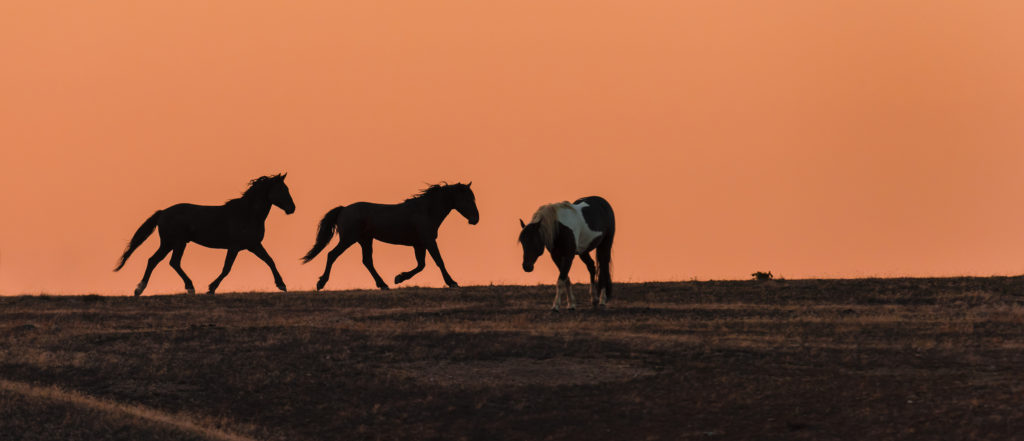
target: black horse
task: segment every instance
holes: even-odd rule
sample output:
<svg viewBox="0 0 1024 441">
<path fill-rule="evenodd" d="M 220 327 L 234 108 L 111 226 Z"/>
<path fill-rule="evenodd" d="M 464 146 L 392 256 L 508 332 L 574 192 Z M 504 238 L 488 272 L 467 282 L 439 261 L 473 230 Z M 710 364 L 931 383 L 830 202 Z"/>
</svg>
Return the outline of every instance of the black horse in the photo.
<svg viewBox="0 0 1024 441">
<path fill-rule="evenodd" d="M 451 210 L 456 210 L 472 225 L 476 225 L 480 218 L 470 184 L 433 185 L 401 203 L 390 205 L 362 202 L 337 207 L 327 212 L 320 222 L 315 243 L 311 249 L 302 259 L 303 263 L 307 263 L 320 253 L 330 241 L 337 229 L 340 242 L 328 253 L 325 269 L 317 284 L 317 290 L 321 290 L 327 283 L 333 263 L 348 248 L 355 243 L 359 243 L 362 249 L 362 262 L 374 279 L 377 287 L 385 291 L 388 287 L 375 269 L 372 260 L 372 244 L 374 239 L 387 243 L 414 247 L 417 266 L 409 271 L 398 274 L 393 281 L 398 284 L 412 277 L 423 269 L 425 264 L 425 253 L 429 252 L 441 272 L 445 282 L 450 288 L 458 286 L 446 270 L 436 242 L 438 229 Z"/>
<path fill-rule="evenodd" d="M 518 239 L 523 248 L 523 270 L 531 273 L 536 262 L 546 247 L 559 270 L 553 310 L 558 311 L 563 283 L 567 294 L 566 301 L 570 310 L 575 308 L 575 300 L 568 276 L 574 257 L 578 255 L 589 271 L 593 307 L 604 307 L 612 292 L 612 286 L 610 270 L 611 252 L 615 231 L 614 213 L 609 203 L 601 197 L 592 196 L 579 199 L 572 203 L 564 202 L 545 205 L 538 209 L 529 224 L 519 221 L 522 229 Z M 597 265 L 591 258 L 589 252 L 596 249 Z"/>
<path fill-rule="evenodd" d="M 173 251 L 170 261 L 171 266 L 183 280 L 188 294 L 195 294 L 193 284 L 180 265 L 185 246 L 190 241 L 209 248 L 219 248 L 228 250 L 222 273 L 209 286 L 209 294 L 213 294 L 223 279 L 228 274 L 239 251 L 244 249 L 250 251 L 266 263 L 272 271 L 277 288 L 286 292 L 286 287 L 272 259 L 261 244 L 265 231 L 264 223 L 273 204 L 289 214 L 294 213 L 295 205 L 284 182 L 286 174 L 270 176 L 265 176 L 252 180 L 249 187 L 240 198 L 230 200 L 221 206 L 205 206 L 183 203 L 156 212 L 141 225 L 132 238 L 114 271 L 120 270 L 134 250 L 148 238 L 155 228 L 159 226 L 160 246 L 149 260 L 143 277 L 133 294 L 138 297 L 147 285 L 153 269 L 168 253 Z"/>
</svg>

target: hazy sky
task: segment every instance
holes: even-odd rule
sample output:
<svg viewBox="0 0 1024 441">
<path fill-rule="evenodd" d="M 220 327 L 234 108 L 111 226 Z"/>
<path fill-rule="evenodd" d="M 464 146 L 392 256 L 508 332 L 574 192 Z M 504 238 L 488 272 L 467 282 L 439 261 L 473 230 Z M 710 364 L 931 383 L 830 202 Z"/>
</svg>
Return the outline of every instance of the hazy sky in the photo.
<svg viewBox="0 0 1024 441">
<path fill-rule="evenodd" d="M 460 284 L 554 283 L 555 271 L 546 256 L 531 275 L 521 272 L 517 222 L 545 203 L 598 194 L 610 200 L 618 215 L 614 279 L 621 281 L 745 278 L 758 269 L 786 277 L 1024 274 L 1024 25 L 1023 1 L 526 1 L 27 1 L 11 0 L 0 3 L 0 293 L 131 293 L 159 240 L 153 235 L 118 274 L 111 271 L 131 233 L 154 211 L 179 202 L 218 204 L 239 195 L 250 178 L 286 171 L 297 213 L 270 212 L 265 243 L 291 289 L 311 289 L 323 267 L 323 256 L 304 266 L 297 261 L 313 242 L 316 223 L 329 208 L 358 201 L 399 202 L 429 182 L 472 180 L 482 218 L 476 227 L 454 213 L 440 231 L 439 245 L 451 274 Z M 270 273 L 257 258 L 244 252 L 219 291 L 274 289 Z M 189 245 L 182 264 L 201 290 L 219 273 L 225 252 Z M 356 247 L 336 263 L 329 289 L 373 287 Z M 412 248 L 377 245 L 377 268 L 386 280 L 415 266 Z M 147 293 L 181 292 L 183 283 L 165 262 L 157 268 Z M 432 262 L 408 284 L 442 286 L 441 276 Z M 586 270 L 578 262 L 572 277 L 582 282 Z"/>
</svg>

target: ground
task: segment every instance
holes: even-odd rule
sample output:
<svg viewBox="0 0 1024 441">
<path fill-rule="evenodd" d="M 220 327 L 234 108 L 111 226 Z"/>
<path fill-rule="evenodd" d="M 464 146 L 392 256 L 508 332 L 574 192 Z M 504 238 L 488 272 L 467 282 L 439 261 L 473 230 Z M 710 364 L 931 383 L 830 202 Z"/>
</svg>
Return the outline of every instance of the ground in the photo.
<svg viewBox="0 0 1024 441">
<path fill-rule="evenodd" d="M 504 440 L 656 440 L 1005 439 L 1024 438 L 1024 278 L 956 278 L 762 281 L 619 284 L 607 310 L 592 310 L 585 285 L 576 287 L 581 309 L 552 314 L 553 286 L 506 286 L 313 293 L 249 293 L 128 297 L 72 296 L 0 297 L 0 439 L 39 440 L 348 440 L 373 439 Z"/>
</svg>

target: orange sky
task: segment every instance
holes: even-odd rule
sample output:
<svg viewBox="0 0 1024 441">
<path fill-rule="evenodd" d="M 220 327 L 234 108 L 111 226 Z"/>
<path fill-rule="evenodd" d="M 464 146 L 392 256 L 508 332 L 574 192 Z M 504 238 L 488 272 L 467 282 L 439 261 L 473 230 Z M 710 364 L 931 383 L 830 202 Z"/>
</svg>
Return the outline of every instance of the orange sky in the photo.
<svg viewBox="0 0 1024 441">
<path fill-rule="evenodd" d="M 238 195 L 252 177 L 285 170 L 298 211 L 290 216 L 272 210 L 264 243 L 291 289 L 311 289 L 323 266 L 323 256 L 303 266 L 297 260 L 312 244 L 316 222 L 328 208 L 357 201 L 399 202 L 428 182 L 472 180 L 482 218 L 476 227 L 454 213 L 441 229 L 439 243 L 449 269 L 460 284 L 554 283 L 555 272 L 547 257 L 533 274 L 521 272 L 517 217 L 527 219 L 539 204 L 594 194 L 605 196 L 617 211 L 619 227 L 614 259 L 616 281 L 744 278 L 757 269 L 789 277 L 1024 274 L 1024 3 L 1017 1 L 592 1 L 317 1 L 47 2 L 12 0 L 0 4 L 0 293 L 131 293 L 158 241 L 152 236 L 118 274 L 111 271 L 130 234 L 155 210 L 180 202 L 218 204 Z M 256 257 L 244 252 L 219 291 L 274 289 L 269 271 Z M 192 244 L 182 264 L 201 290 L 219 273 L 224 253 Z M 374 285 L 353 248 L 336 263 L 329 288 L 368 288 Z M 375 246 L 377 267 L 387 281 L 415 265 L 411 247 Z M 182 292 L 182 282 L 164 261 L 155 272 L 147 294 Z M 440 272 L 430 263 L 409 285 L 442 286 Z M 582 264 L 572 277 L 584 280 Z"/>
</svg>

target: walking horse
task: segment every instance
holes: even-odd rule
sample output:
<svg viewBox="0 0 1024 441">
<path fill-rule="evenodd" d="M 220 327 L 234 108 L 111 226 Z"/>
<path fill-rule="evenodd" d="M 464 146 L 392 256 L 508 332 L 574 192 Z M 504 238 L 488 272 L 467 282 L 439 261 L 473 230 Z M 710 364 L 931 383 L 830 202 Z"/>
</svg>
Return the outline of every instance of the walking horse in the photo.
<svg viewBox="0 0 1024 441">
<path fill-rule="evenodd" d="M 572 203 L 562 202 L 544 205 L 537 210 L 529 224 L 519 221 L 522 228 L 518 239 L 523 249 L 523 270 L 531 273 L 537 260 L 546 248 L 559 271 L 555 298 L 551 309 L 557 313 L 564 286 L 568 308 L 574 310 L 576 305 L 568 275 L 573 261 L 576 256 L 585 264 L 590 275 L 590 290 L 593 307 L 605 307 L 612 294 L 612 285 L 610 269 L 612 247 L 615 231 L 614 213 L 609 203 L 599 196 L 590 196 L 579 199 Z M 596 265 L 589 253 L 596 249 Z"/>
<path fill-rule="evenodd" d="M 114 271 L 120 270 L 133 252 L 140 245 L 159 227 L 160 247 L 149 260 L 142 279 L 134 291 L 135 296 L 141 295 L 147 285 L 154 267 L 169 253 L 173 252 L 169 264 L 182 279 L 189 294 L 195 294 L 193 283 L 181 268 L 181 260 L 186 246 L 190 241 L 209 248 L 228 249 L 222 273 L 209 285 L 209 294 L 213 294 L 223 279 L 228 274 L 239 251 L 244 249 L 253 253 L 268 265 L 272 273 L 277 287 L 286 292 L 286 287 L 272 259 L 261 243 L 265 233 L 265 221 L 272 206 L 277 206 L 289 214 L 295 212 L 295 205 L 284 182 L 286 174 L 270 176 L 264 176 L 253 180 L 240 198 L 233 199 L 220 206 L 204 206 L 185 203 L 175 205 L 156 212 L 143 223 L 134 234 Z"/>
<path fill-rule="evenodd" d="M 480 220 L 471 183 L 441 184 L 433 185 L 398 204 L 380 204 L 365 202 L 357 202 L 347 206 L 339 206 L 327 212 L 320 222 L 313 247 L 302 259 L 303 263 L 308 263 L 324 249 L 337 230 L 340 242 L 328 253 L 325 269 L 316 286 L 319 291 L 327 284 L 334 261 L 351 245 L 359 243 L 362 250 L 362 262 L 373 278 L 377 287 L 382 290 L 387 290 L 388 286 L 375 269 L 372 258 L 372 245 L 374 240 L 392 244 L 410 246 L 414 248 L 417 266 L 409 271 L 398 274 L 394 280 L 397 285 L 421 272 L 425 265 L 425 253 L 429 253 L 440 270 L 446 284 L 450 287 L 458 286 L 446 269 L 436 242 L 439 226 L 453 209 L 467 219 L 470 225 L 475 225 Z"/>
</svg>

